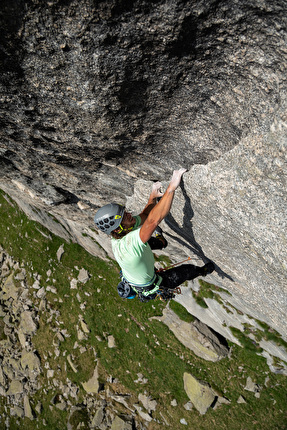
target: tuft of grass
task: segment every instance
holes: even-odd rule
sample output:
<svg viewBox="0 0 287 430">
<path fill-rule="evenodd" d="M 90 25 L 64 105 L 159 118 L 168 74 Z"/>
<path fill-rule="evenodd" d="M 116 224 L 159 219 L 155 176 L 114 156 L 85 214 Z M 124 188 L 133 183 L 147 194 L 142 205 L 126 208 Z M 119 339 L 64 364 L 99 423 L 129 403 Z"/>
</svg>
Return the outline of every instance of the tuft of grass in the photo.
<svg viewBox="0 0 287 430">
<path fill-rule="evenodd" d="M 287 350 L 287 342 L 283 339 L 282 338 L 281 334 L 276 331 L 275 329 L 271 328 L 268 324 L 257 319 L 255 320 L 263 329 L 263 331 L 258 330 L 258 331 L 261 335 L 261 337 L 268 341 L 272 341 L 278 345 L 283 347 Z"/>
<path fill-rule="evenodd" d="M 193 296 L 197 304 L 203 308 L 208 308 L 208 306 L 205 301 L 205 297 L 202 297 L 200 293 L 200 290 L 199 292 L 195 292 L 195 291 L 191 289 L 192 293 Z"/>
<path fill-rule="evenodd" d="M 229 327 L 229 328 L 232 333 L 240 342 L 243 347 L 244 348 L 257 353 L 258 352 L 262 352 L 263 350 L 256 341 L 255 341 L 251 339 L 241 331 L 238 329 L 234 327 Z"/>
<path fill-rule="evenodd" d="M 184 306 L 177 302 L 173 300 L 169 302 L 169 306 L 171 310 L 172 309 L 181 320 L 186 322 L 190 323 L 195 321 L 195 317 L 193 317 L 193 315 L 188 312 Z"/>
<path fill-rule="evenodd" d="M 228 313 L 232 313 L 224 303 L 221 297 L 218 293 L 219 292 L 223 292 L 229 295 L 231 295 L 228 291 L 215 285 L 209 283 L 201 279 L 199 279 L 198 283 L 199 281 L 200 288 L 198 292 L 192 291 L 193 296 L 197 304 L 204 308 L 208 308 L 208 304 L 207 306 L 205 299 L 207 298 L 215 300 L 223 306 Z"/>
</svg>

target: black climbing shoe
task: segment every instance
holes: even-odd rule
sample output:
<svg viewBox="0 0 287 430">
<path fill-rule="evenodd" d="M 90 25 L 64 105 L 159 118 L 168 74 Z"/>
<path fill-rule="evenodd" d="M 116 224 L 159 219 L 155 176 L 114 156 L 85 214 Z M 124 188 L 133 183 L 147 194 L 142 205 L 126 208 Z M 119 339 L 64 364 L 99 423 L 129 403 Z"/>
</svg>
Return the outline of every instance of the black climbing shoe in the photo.
<svg viewBox="0 0 287 430">
<path fill-rule="evenodd" d="M 213 262 L 209 262 L 205 264 L 202 268 L 202 276 L 205 276 L 213 272 L 215 268 L 214 264 Z"/>
<path fill-rule="evenodd" d="M 168 243 L 165 238 L 164 238 L 162 229 L 158 226 L 157 226 L 154 232 L 155 234 L 156 239 L 158 239 L 162 244 L 163 245 L 161 249 L 166 248 L 168 244 Z"/>
</svg>

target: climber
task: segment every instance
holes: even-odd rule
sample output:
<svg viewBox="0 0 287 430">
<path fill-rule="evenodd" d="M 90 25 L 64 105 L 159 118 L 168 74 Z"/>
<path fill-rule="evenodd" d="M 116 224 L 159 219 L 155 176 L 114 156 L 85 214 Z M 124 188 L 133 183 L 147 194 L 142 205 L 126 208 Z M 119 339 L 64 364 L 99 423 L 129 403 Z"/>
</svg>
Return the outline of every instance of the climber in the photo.
<svg viewBox="0 0 287 430">
<path fill-rule="evenodd" d="M 120 296 L 124 298 L 133 298 L 136 292 L 141 301 L 148 301 L 157 297 L 159 290 L 170 290 L 174 289 L 187 280 L 191 280 L 198 276 L 204 276 L 215 270 L 212 261 L 200 267 L 189 264 L 183 264 L 160 273 L 156 273 L 154 266 L 154 256 L 151 249 L 161 249 L 167 245 L 158 224 L 168 215 L 173 201 L 175 191 L 179 185 L 182 177 L 186 170 L 182 168 L 174 171 L 170 182 L 164 194 L 160 190 L 163 185 L 159 182 L 154 183 L 147 204 L 141 213 L 134 217 L 122 206 L 115 203 L 108 204 L 98 210 L 94 218 L 95 223 L 100 230 L 112 236 L 112 249 L 115 257 L 122 271 L 122 284 L 118 291 Z M 153 238 L 154 232 L 157 237 Z"/>
</svg>

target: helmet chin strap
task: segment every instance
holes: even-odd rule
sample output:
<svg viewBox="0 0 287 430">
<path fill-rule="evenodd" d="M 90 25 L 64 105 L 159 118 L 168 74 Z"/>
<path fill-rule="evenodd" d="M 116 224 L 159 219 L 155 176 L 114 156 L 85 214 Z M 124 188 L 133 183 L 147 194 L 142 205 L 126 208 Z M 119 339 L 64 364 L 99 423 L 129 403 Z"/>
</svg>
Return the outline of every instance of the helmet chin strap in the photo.
<svg viewBox="0 0 287 430">
<path fill-rule="evenodd" d="M 124 232 L 131 231 L 133 228 L 133 226 L 129 228 L 126 228 L 122 227 L 121 223 L 118 228 L 120 228 L 121 229 L 119 233 L 121 233 L 123 230 Z"/>
</svg>

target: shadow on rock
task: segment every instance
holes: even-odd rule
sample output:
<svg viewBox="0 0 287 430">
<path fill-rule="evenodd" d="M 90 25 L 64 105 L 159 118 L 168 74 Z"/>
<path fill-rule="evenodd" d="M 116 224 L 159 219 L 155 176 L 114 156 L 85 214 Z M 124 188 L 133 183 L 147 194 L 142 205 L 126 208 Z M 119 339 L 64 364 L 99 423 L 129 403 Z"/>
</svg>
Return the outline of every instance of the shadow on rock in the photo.
<svg viewBox="0 0 287 430">
<path fill-rule="evenodd" d="M 186 191 L 183 182 L 180 185 L 183 195 L 185 199 L 185 203 L 183 211 L 183 225 L 181 228 L 175 220 L 173 216 L 169 213 L 165 219 L 165 221 L 170 228 L 177 234 L 175 236 L 169 233 L 165 234 L 174 239 L 178 243 L 188 249 L 200 258 L 201 258 L 204 263 L 211 261 L 205 254 L 202 249 L 202 248 L 196 240 L 193 232 L 191 219 L 193 218 L 194 212 L 192 208 L 190 199 Z M 215 270 L 219 276 L 223 278 L 227 278 L 232 281 L 234 281 L 232 277 L 226 273 L 213 261 L 215 265 Z"/>
</svg>

